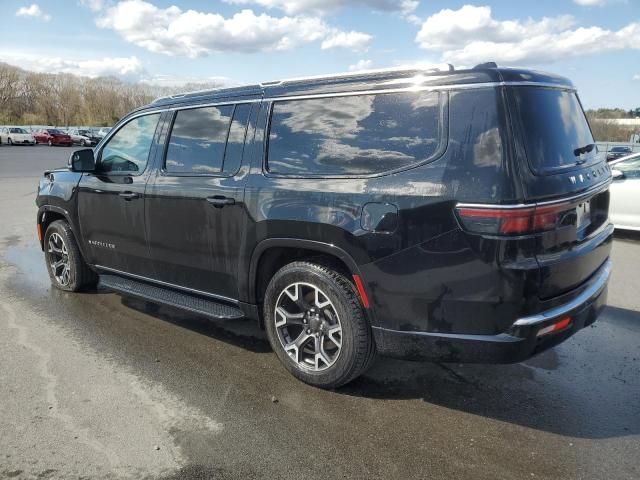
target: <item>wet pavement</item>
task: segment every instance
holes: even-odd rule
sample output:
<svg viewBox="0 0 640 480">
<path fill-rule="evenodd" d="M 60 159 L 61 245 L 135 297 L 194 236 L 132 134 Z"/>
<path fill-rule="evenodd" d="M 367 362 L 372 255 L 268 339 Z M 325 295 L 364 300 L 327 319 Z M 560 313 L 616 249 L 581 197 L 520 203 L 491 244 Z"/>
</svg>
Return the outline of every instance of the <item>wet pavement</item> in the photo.
<svg viewBox="0 0 640 480">
<path fill-rule="evenodd" d="M 274 478 L 442 478 L 505 479 L 509 478 L 640 479 L 640 299 L 638 295 L 640 264 L 640 236 L 618 236 L 613 245 L 614 266 L 607 310 L 596 323 L 554 349 L 521 364 L 499 366 L 415 363 L 380 359 L 365 376 L 338 391 L 322 391 L 297 382 L 279 364 L 260 329 L 251 321 L 213 322 L 187 313 L 102 291 L 70 294 L 51 289 L 35 235 L 34 189 L 41 170 L 65 164 L 70 148 L 0 146 L 0 478 L 147 478 L 151 479 Z"/>
</svg>

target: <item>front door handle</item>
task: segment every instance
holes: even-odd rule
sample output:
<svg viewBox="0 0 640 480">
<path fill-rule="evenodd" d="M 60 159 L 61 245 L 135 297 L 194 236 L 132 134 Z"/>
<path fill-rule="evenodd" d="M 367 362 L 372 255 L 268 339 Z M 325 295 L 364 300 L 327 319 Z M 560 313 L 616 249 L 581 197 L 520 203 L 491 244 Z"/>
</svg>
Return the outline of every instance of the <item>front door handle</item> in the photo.
<svg viewBox="0 0 640 480">
<path fill-rule="evenodd" d="M 137 193 L 131 192 L 122 192 L 118 195 L 128 201 L 129 200 L 136 199 L 140 197 L 141 196 Z"/>
<path fill-rule="evenodd" d="M 212 205 L 217 208 L 221 208 L 227 205 L 234 205 L 235 203 L 235 199 L 233 198 L 217 195 L 215 196 L 209 197 L 208 196 L 206 200 Z"/>
</svg>

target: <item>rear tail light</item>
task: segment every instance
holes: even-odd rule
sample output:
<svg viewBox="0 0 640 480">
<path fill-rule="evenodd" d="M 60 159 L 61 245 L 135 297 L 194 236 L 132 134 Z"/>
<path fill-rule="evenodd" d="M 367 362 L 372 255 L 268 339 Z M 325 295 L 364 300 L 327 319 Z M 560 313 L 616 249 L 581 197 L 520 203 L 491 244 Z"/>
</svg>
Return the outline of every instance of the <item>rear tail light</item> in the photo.
<svg viewBox="0 0 640 480">
<path fill-rule="evenodd" d="M 555 205 L 522 207 L 478 206 L 469 207 L 461 206 L 456 208 L 457 214 L 464 229 L 474 233 L 501 235 L 520 235 L 529 234 L 552 230 L 571 221 L 575 222 L 575 205 L 564 203 Z"/>
</svg>

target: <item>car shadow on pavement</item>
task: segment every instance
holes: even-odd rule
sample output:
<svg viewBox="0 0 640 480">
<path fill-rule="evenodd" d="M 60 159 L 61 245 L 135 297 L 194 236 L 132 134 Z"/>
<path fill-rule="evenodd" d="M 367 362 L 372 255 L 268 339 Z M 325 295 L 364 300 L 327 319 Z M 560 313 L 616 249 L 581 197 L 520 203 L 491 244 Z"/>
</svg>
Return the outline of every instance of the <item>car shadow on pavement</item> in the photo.
<svg viewBox="0 0 640 480">
<path fill-rule="evenodd" d="M 620 240 L 639 241 L 640 241 L 640 231 L 626 230 L 615 230 L 614 235 L 615 238 Z"/>
<path fill-rule="evenodd" d="M 604 351 L 599 344 L 594 346 L 575 337 L 570 345 L 547 351 L 523 363 L 504 365 L 491 365 L 420 363 L 381 358 L 367 374 L 339 390 L 340 394 L 379 399 L 419 399 L 429 404 L 571 437 L 584 438 L 610 438 L 640 434 L 640 350 L 632 346 L 626 354 L 611 348 Z M 640 312 L 607 306 L 606 321 L 629 335 L 631 343 L 640 336 Z"/>
<path fill-rule="evenodd" d="M 256 321 L 247 319 L 220 321 L 211 319 L 186 311 L 131 297 L 121 296 L 121 305 L 163 321 L 233 345 L 257 353 L 265 353 L 271 351 L 266 335 L 260 328 Z M 99 293 L 112 293 L 105 290 Z"/>
</svg>

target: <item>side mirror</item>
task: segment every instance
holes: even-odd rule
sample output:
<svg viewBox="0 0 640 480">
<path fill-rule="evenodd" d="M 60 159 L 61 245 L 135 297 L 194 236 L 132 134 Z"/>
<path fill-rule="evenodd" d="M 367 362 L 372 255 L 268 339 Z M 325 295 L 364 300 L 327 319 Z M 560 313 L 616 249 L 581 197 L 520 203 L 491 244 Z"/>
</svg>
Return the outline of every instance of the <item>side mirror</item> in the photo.
<svg viewBox="0 0 640 480">
<path fill-rule="evenodd" d="M 611 171 L 613 180 L 620 180 L 625 178 L 625 174 L 621 171 L 617 169 L 612 169 Z"/>
<path fill-rule="evenodd" d="M 94 153 L 92 149 L 82 149 L 73 152 L 70 156 L 68 163 L 68 167 L 71 171 L 78 172 L 93 172 L 95 169 L 95 160 Z"/>
</svg>

